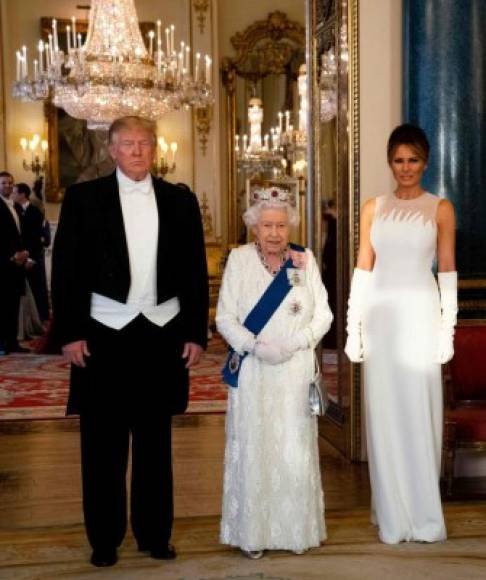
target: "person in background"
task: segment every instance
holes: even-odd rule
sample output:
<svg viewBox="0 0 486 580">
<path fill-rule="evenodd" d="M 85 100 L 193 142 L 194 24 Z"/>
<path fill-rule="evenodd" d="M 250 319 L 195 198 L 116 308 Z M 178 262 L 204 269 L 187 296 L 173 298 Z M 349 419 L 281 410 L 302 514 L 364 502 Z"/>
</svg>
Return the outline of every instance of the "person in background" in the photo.
<svg viewBox="0 0 486 580">
<path fill-rule="evenodd" d="M 20 301 L 25 289 L 25 266 L 29 258 L 29 253 L 25 248 L 22 241 L 19 218 L 15 209 L 12 197 L 14 180 L 12 175 L 4 170 L 0 174 L 0 356 L 14 352 L 27 352 L 27 350 L 20 346 L 18 340 L 18 326 Z"/>
<path fill-rule="evenodd" d="M 18 183 L 14 185 L 13 197 L 17 211 L 19 215 L 23 242 L 29 253 L 29 259 L 26 265 L 27 280 L 33 295 L 39 316 L 42 322 L 46 322 L 49 318 L 49 307 L 44 255 L 44 241 L 45 237 L 44 224 L 44 218 L 42 212 L 30 202 L 31 190 L 29 186 L 25 183 Z"/>
</svg>

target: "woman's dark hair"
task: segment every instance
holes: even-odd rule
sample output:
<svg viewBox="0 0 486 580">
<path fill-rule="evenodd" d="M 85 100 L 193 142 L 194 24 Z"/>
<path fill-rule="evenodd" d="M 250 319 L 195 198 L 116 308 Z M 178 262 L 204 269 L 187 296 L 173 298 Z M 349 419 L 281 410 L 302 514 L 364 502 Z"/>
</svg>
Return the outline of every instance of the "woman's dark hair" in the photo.
<svg viewBox="0 0 486 580">
<path fill-rule="evenodd" d="M 428 140 L 424 131 L 420 127 L 406 123 L 396 127 L 392 132 L 389 138 L 387 148 L 387 158 L 389 163 L 390 163 L 397 148 L 401 145 L 406 145 L 414 149 L 417 154 L 424 162 L 428 161 L 430 146 Z"/>
<path fill-rule="evenodd" d="M 20 193 L 24 194 L 26 198 L 29 198 L 31 193 L 31 189 L 28 184 L 21 182 L 20 183 L 16 183 L 15 186 L 17 190 L 18 193 Z"/>
</svg>

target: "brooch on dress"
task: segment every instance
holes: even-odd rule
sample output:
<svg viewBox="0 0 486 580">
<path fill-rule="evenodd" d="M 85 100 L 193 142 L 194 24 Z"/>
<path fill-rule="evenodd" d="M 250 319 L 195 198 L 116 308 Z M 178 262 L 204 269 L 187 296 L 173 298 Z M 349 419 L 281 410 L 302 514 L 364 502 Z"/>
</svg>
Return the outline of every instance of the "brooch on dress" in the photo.
<svg viewBox="0 0 486 580">
<path fill-rule="evenodd" d="M 289 311 L 291 315 L 298 315 L 303 309 L 301 302 L 297 300 L 293 300 L 290 304 L 289 307 Z"/>
<path fill-rule="evenodd" d="M 287 276 L 290 286 L 303 286 L 305 281 L 305 275 L 304 271 L 294 268 L 287 268 Z"/>
</svg>

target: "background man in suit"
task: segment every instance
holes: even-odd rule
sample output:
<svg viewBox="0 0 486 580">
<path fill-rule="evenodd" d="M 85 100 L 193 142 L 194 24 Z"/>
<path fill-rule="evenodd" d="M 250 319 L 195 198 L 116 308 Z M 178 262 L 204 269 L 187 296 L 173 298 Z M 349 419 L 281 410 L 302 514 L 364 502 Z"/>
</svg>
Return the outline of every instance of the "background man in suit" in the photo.
<svg viewBox="0 0 486 580">
<path fill-rule="evenodd" d="M 29 260 L 26 264 L 27 276 L 39 315 L 41 321 L 46 322 L 49 318 L 49 308 L 44 256 L 44 217 L 40 209 L 30 202 L 31 188 L 25 183 L 17 183 L 14 187 L 13 197 L 17 211 L 19 215 L 23 243 L 29 254 Z"/>
<path fill-rule="evenodd" d="M 122 542 L 126 529 L 126 493 L 125 478 L 130 433 L 132 437 L 131 526 L 140 551 L 148 551 L 155 559 L 172 559 L 176 552 L 169 543 L 173 517 L 171 446 L 171 414 L 185 412 L 188 400 L 188 369 L 198 361 L 207 341 L 208 286 L 204 243 L 198 201 L 192 192 L 155 178 L 149 174 L 156 147 L 155 124 L 137 117 L 125 117 L 114 122 L 109 131 L 109 148 L 118 168 L 109 176 L 71 186 L 67 190 L 54 243 L 52 286 L 54 328 L 67 359 L 72 363 L 71 386 L 67 413 L 80 413 L 84 517 L 87 534 L 93 550 L 91 561 L 95 566 L 109 566 L 117 562 L 116 549 Z"/>
<path fill-rule="evenodd" d="M 0 175 L 0 356 L 12 352 L 26 352 L 17 341 L 20 298 L 24 291 L 25 283 L 24 266 L 29 257 L 28 253 L 23 247 L 20 230 L 20 223 L 11 198 L 13 189 L 13 176 L 4 170 Z"/>
</svg>

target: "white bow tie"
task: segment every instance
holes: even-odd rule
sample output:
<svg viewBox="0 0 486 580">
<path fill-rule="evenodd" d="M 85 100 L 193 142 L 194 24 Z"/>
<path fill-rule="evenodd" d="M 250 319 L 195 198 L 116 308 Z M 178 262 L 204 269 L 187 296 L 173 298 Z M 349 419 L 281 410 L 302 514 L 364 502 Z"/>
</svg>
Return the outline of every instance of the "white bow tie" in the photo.
<svg viewBox="0 0 486 580">
<path fill-rule="evenodd" d="M 122 189 L 123 193 L 130 194 L 148 194 L 151 192 L 151 188 L 150 183 L 144 182 L 139 184 L 135 183 L 136 184 L 125 184 Z"/>
</svg>

